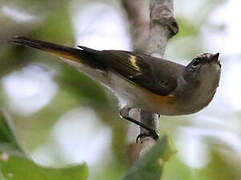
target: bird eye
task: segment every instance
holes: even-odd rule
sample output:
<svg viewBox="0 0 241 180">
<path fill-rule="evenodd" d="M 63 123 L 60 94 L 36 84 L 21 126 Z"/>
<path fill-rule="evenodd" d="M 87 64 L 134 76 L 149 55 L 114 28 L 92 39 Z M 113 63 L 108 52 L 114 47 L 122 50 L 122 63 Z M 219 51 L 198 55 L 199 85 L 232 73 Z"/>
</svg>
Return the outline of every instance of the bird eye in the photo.
<svg viewBox="0 0 241 180">
<path fill-rule="evenodd" d="M 200 65 L 200 58 L 196 58 L 192 65 L 194 67 L 196 67 L 199 63 Z"/>
</svg>

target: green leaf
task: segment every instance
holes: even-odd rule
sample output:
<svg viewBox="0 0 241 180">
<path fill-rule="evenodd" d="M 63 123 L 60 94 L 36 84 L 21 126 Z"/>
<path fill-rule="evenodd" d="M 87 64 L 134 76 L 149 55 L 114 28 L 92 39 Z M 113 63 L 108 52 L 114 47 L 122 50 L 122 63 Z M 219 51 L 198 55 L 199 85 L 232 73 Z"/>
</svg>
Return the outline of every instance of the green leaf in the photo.
<svg viewBox="0 0 241 180">
<path fill-rule="evenodd" d="M 14 180 L 64 180 L 68 179 L 75 180 L 83 180 L 87 179 L 88 175 L 88 168 L 86 164 L 79 165 L 62 168 L 50 168 L 42 167 L 36 164 L 28 158 L 18 143 L 12 127 L 11 122 L 3 111 L 0 111 L 0 180 L 7 180 L 9 179 Z"/>
<path fill-rule="evenodd" d="M 138 161 L 133 166 L 129 171 L 126 176 L 123 177 L 122 180 L 160 180 L 160 179 L 163 169 L 165 163 L 176 151 L 171 142 L 167 136 L 163 136 L 160 140 L 158 140 L 155 146 L 143 157 Z"/>
<path fill-rule="evenodd" d="M 23 158 L 9 155 L 8 157 L 4 159 L 4 160 L 0 158 L 0 179 L 3 180 L 7 179 L 16 180 L 69 180 L 67 179 L 74 180 L 83 180 L 87 179 L 88 175 L 88 170 L 87 165 L 80 165 L 71 167 L 61 168 L 48 168 L 39 166 L 35 164 L 30 160 Z"/>
<path fill-rule="evenodd" d="M 0 111 L 0 151 L 3 152 L 8 152 L 12 154 L 25 156 L 24 152 L 23 151 L 19 145 L 16 139 L 12 129 L 11 123 L 6 117 L 7 117 L 6 113 L 5 113 L 2 111 Z"/>
</svg>

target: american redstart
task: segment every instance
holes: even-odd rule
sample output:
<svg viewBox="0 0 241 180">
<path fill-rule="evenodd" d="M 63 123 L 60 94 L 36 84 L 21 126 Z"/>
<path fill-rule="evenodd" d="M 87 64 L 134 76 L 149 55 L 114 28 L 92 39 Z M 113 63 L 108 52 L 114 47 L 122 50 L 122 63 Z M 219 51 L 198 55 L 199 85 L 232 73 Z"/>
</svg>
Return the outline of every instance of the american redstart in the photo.
<svg viewBox="0 0 241 180">
<path fill-rule="evenodd" d="M 160 58 L 153 57 L 145 54 L 118 50 L 104 50 L 100 51 L 81 46 L 77 48 L 73 48 L 24 37 L 15 36 L 9 41 L 17 44 L 39 49 L 53 54 L 63 58 L 65 62 L 72 65 L 82 72 L 88 75 L 92 78 L 110 89 L 117 97 L 120 103 L 120 115 L 124 118 L 135 123 L 149 131 L 151 136 L 157 138 L 158 136 L 156 132 L 148 127 L 144 124 L 129 117 L 129 111 L 133 108 L 139 108 L 148 112 L 156 113 L 160 115 L 181 115 L 194 113 L 199 111 L 210 103 L 213 97 L 219 84 L 221 65 L 218 59 L 220 53 L 212 54 L 208 53 L 202 54 L 196 57 L 186 66 L 179 64 Z"/>
</svg>

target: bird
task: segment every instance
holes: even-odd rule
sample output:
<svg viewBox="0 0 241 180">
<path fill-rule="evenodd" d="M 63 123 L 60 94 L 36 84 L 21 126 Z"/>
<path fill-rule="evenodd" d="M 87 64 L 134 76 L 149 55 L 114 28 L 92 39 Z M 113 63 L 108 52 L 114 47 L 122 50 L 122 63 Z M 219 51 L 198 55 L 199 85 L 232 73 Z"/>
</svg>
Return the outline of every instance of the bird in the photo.
<svg viewBox="0 0 241 180">
<path fill-rule="evenodd" d="M 221 66 L 219 59 L 219 53 L 204 53 L 199 55 L 194 58 L 186 65 L 179 64 L 166 59 L 154 57 L 143 53 L 120 50 L 97 50 L 82 46 L 78 46 L 74 48 L 40 40 L 29 38 L 22 36 L 13 36 L 9 42 L 19 45 L 38 49 L 50 53 L 59 57 L 65 62 L 76 68 L 80 71 L 109 89 L 117 98 L 119 102 L 120 116 L 125 119 L 130 121 L 146 129 L 150 133 L 139 134 L 137 139 L 143 136 L 150 136 L 158 140 L 158 135 L 156 131 L 150 128 L 146 125 L 130 117 L 129 113 L 131 109 L 136 108 L 160 115 L 169 115 L 169 116 L 190 114 L 195 113 L 201 110 L 209 104 L 215 95 L 220 80 Z"/>
</svg>

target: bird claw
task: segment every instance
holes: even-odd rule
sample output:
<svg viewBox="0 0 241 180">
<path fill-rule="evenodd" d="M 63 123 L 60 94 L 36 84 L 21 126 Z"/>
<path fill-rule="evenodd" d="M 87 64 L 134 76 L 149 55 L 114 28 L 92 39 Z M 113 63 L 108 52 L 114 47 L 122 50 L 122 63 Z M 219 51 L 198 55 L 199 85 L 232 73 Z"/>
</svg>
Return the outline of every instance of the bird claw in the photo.
<svg viewBox="0 0 241 180">
<path fill-rule="evenodd" d="M 125 119 L 131 122 L 136 124 L 137 125 L 138 125 L 143 128 L 147 130 L 145 131 L 147 132 L 139 134 L 136 139 L 136 143 L 139 143 L 139 140 L 144 137 L 151 137 L 155 140 L 156 140 L 160 137 L 159 136 L 156 131 L 148 127 L 144 124 L 143 123 L 138 121 L 134 119 L 129 116 L 129 113 L 132 108 L 128 107 L 125 107 L 120 110 L 120 116 Z"/>
<path fill-rule="evenodd" d="M 141 138 L 148 137 L 150 137 L 154 139 L 154 140 L 158 140 L 159 138 L 159 136 L 155 130 L 151 130 L 153 131 L 148 131 L 148 133 L 142 133 L 137 136 L 136 141 L 137 145 L 139 143 Z"/>
</svg>

